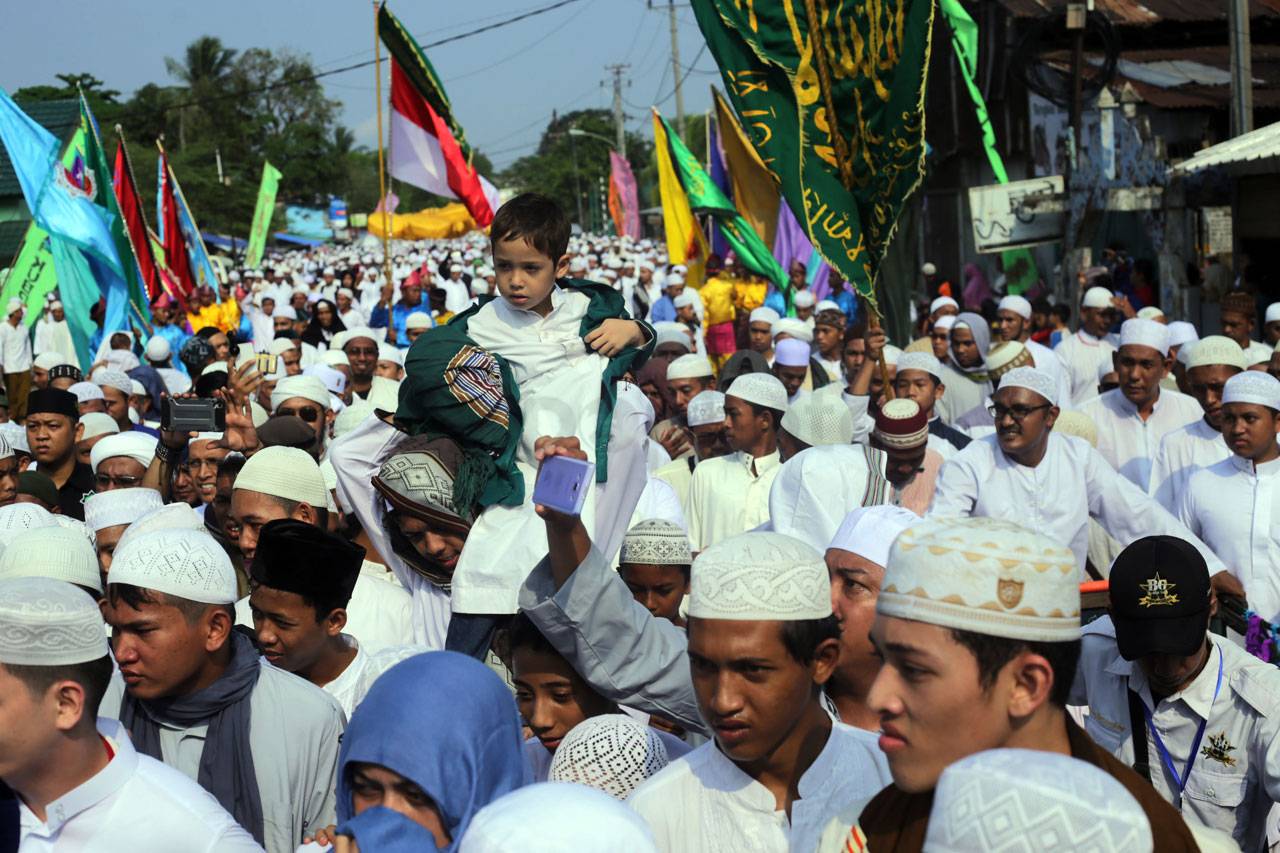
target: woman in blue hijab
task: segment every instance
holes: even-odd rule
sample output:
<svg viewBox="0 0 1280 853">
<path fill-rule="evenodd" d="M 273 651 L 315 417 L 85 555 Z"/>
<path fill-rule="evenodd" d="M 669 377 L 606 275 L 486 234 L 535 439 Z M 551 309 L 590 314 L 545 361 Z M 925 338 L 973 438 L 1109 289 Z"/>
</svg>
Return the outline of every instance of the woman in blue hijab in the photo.
<svg viewBox="0 0 1280 853">
<path fill-rule="evenodd" d="M 408 658 L 381 675 L 355 710 L 344 735 L 339 760 L 337 801 L 338 832 L 361 838 L 363 829 L 372 829 L 386 809 L 401 814 L 429 832 L 438 851 L 454 851 L 475 814 L 488 803 L 524 785 L 525 771 L 519 716 L 512 694 L 497 675 L 479 661 L 459 653 L 440 651 Z M 406 844 L 404 849 L 430 849 Z"/>
</svg>

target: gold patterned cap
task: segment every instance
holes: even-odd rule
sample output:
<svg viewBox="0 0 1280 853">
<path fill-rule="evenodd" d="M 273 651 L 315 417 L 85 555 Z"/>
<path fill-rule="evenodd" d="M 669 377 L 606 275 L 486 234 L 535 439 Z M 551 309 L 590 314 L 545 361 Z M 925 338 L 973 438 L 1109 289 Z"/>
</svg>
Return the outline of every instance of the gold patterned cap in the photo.
<svg viewBox="0 0 1280 853">
<path fill-rule="evenodd" d="M 877 608 L 879 614 L 988 635 L 1035 642 L 1065 642 L 1080 638 L 1080 600 L 1077 563 L 1071 550 L 1038 533 L 1008 521 L 982 517 L 969 518 L 929 518 L 902 531 L 891 548 Z"/>
</svg>

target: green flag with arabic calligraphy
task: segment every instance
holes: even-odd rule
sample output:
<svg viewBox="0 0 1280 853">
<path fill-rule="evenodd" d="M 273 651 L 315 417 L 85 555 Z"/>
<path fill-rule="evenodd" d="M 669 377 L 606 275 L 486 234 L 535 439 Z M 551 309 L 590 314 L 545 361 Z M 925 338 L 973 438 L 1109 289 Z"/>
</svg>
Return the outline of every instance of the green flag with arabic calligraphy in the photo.
<svg viewBox="0 0 1280 853">
<path fill-rule="evenodd" d="M 921 181 L 924 165 L 924 89 L 931 43 L 933 0 L 696 0 L 692 4 L 700 27 L 720 69 L 730 99 L 762 161 L 780 183 L 782 193 L 821 255 L 874 305 L 876 275 L 904 203 Z"/>
</svg>

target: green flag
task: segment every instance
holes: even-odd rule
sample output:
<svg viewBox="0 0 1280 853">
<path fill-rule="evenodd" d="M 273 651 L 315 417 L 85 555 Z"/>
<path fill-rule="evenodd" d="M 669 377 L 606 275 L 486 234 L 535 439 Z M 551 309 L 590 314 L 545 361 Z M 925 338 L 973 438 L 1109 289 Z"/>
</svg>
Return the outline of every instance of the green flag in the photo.
<svg viewBox="0 0 1280 853">
<path fill-rule="evenodd" d="M 257 267 L 261 261 L 268 232 L 270 228 L 281 173 L 268 162 L 264 162 L 263 173 L 253 218 L 245 260 L 246 266 Z"/>
<path fill-rule="evenodd" d="M 49 246 L 47 233 L 32 221 L 28 228 L 18 255 L 0 291 L 0 304 L 7 304 L 10 298 L 19 298 L 26 307 L 24 322 L 29 329 L 42 315 L 46 297 L 58 283 Z"/>
<path fill-rule="evenodd" d="M 787 275 L 758 234 L 738 211 L 721 189 L 710 178 L 697 159 L 665 120 L 659 117 L 665 129 L 677 175 L 688 198 L 690 207 L 694 212 L 712 215 L 726 241 L 746 268 L 772 281 L 786 296 L 789 304 L 790 295 Z"/>
<path fill-rule="evenodd" d="M 819 253 L 875 306 L 874 281 L 906 198 L 921 182 L 924 154 L 924 92 L 932 24 L 933 0 L 881 0 L 875 4 L 849 0 L 778 0 L 768 3 L 743 3 L 738 0 L 702 0 L 693 4 L 700 28 L 718 64 L 730 98 L 747 134 Z"/>
</svg>

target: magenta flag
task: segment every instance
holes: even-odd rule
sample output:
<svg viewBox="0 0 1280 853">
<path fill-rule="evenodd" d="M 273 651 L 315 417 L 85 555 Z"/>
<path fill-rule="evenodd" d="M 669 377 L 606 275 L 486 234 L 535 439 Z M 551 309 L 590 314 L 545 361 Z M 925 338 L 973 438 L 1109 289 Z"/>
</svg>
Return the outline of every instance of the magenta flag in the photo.
<svg viewBox="0 0 1280 853">
<path fill-rule="evenodd" d="M 617 152 L 610 150 L 611 172 L 609 199 L 609 209 L 619 236 L 626 236 L 632 239 L 640 239 L 641 235 L 637 187 L 629 162 Z"/>
</svg>

